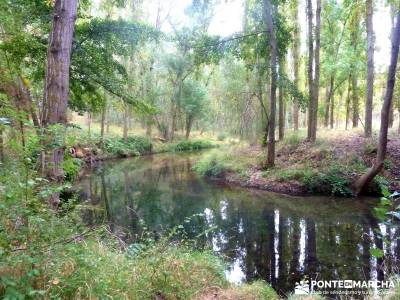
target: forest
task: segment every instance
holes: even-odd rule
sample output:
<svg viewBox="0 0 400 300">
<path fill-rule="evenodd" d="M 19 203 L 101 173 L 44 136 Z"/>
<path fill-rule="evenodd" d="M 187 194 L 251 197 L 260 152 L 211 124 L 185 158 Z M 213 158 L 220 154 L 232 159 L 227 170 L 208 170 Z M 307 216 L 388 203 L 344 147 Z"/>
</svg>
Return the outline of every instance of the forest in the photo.
<svg viewBox="0 0 400 300">
<path fill-rule="evenodd" d="M 0 0 L 0 297 L 4 299 L 227 299 L 400 299 L 400 81 L 400 4 L 398 0 Z M 320 286 L 320 282 L 345 281 L 354 283 L 351 287 Z M 364 281 L 371 285 L 353 285 Z"/>
</svg>

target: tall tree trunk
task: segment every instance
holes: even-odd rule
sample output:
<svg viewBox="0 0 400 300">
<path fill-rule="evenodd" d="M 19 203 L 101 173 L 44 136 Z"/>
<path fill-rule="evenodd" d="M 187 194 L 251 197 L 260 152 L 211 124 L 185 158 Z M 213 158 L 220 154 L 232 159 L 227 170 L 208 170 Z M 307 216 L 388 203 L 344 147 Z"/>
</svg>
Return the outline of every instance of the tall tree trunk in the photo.
<svg viewBox="0 0 400 300">
<path fill-rule="evenodd" d="M 351 75 L 350 73 L 348 80 L 348 88 L 346 100 L 346 114 L 345 123 L 345 127 L 346 131 L 348 129 L 348 125 L 350 117 L 350 103 L 351 85 Z"/>
<path fill-rule="evenodd" d="M 292 11 L 293 31 L 292 29 L 293 35 L 292 51 L 293 65 L 294 84 L 297 90 L 299 88 L 299 59 L 300 45 L 299 47 L 300 41 L 300 29 L 298 17 L 298 0 L 293 0 L 292 3 L 293 6 Z M 293 128 L 296 132 L 299 128 L 299 104 L 298 99 L 294 99 L 293 104 Z"/>
<path fill-rule="evenodd" d="M 355 194 L 360 194 L 363 190 L 381 170 L 386 156 L 387 146 L 387 141 L 389 122 L 389 114 L 392 103 L 394 87 L 396 78 L 396 71 L 398 59 L 400 36 L 400 12 L 397 13 L 395 30 L 393 31 L 392 38 L 391 59 L 388 72 L 386 92 L 381 113 L 381 123 L 378 147 L 376 159 L 373 166 L 362 176 L 358 180 L 355 185 Z"/>
<path fill-rule="evenodd" d="M 186 120 L 185 137 L 188 141 L 190 134 L 193 122 L 193 117 L 189 115 L 190 116 L 187 116 Z"/>
<path fill-rule="evenodd" d="M 334 80 L 335 78 L 333 74 L 330 76 L 329 87 L 327 87 L 327 93 L 325 105 L 324 124 L 325 127 L 328 127 L 329 125 L 330 110 L 332 110 L 332 101 L 334 90 Z"/>
<path fill-rule="evenodd" d="M 66 125 L 67 121 L 67 109 L 69 93 L 69 75 L 71 52 L 75 21 L 76 17 L 78 0 L 56 0 L 54 6 L 52 28 L 49 37 L 49 42 L 47 54 L 47 65 L 45 82 L 44 101 L 44 126 L 59 124 Z M 52 181 L 58 184 L 63 181 L 64 174 L 62 166 L 64 154 L 64 147 L 56 147 L 55 149 L 49 150 L 44 157 L 47 177 Z M 56 208 L 59 203 L 59 193 L 54 193 L 50 198 L 50 204 Z M 46 143 L 51 145 L 56 138 L 53 134 L 49 134 L 50 140 Z"/>
<path fill-rule="evenodd" d="M 394 106 L 392 102 L 389 112 L 389 128 L 392 128 L 394 123 L 394 109 L 393 105 Z"/>
<path fill-rule="evenodd" d="M 318 113 L 319 91 L 320 69 L 320 47 L 321 15 L 321 0 L 317 0 L 316 16 L 315 39 L 315 51 L 314 55 L 315 63 L 314 62 L 315 70 L 315 74 L 313 82 L 313 90 L 312 97 L 313 95 L 312 102 L 313 102 L 312 107 L 311 131 L 310 142 L 315 142 L 316 141 L 318 122 Z"/>
<path fill-rule="evenodd" d="M 372 121 L 373 105 L 374 83 L 374 41 L 373 18 L 373 0 L 366 0 L 366 4 L 367 14 L 366 18 L 367 36 L 367 55 L 368 59 L 367 66 L 368 71 L 367 72 L 367 98 L 365 110 L 365 137 L 371 137 L 372 133 Z"/>
<path fill-rule="evenodd" d="M 276 100 L 277 78 L 277 63 L 278 53 L 276 36 L 273 22 L 272 13 L 272 9 L 271 5 L 270 0 L 264 0 L 264 15 L 266 26 L 267 32 L 269 36 L 271 52 L 270 56 L 271 78 L 270 110 L 269 123 L 268 153 L 267 158 L 267 167 L 273 167 L 275 163 L 275 130 L 276 108 Z"/>
<path fill-rule="evenodd" d="M 284 90 L 282 84 L 280 84 L 279 87 L 279 117 L 278 121 L 279 135 L 279 141 L 283 140 L 285 132 L 285 115 Z M 280 65 L 279 70 L 280 77 L 281 79 L 285 71 L 285 64 L 284 59 L 286 58 L 282 58 L 281 60 L 280 58 L 279 65 Z"/>
<path fill-rule="evenodd" d="M 313 93 L 314 92 L 313 85 L 313 72 L 314 54 L 313 31 L 313 17 L 312 0 L 307 0 L 307 12 L 308 34 L 308 63 L 307 74 L 308 82 L 309 100 L 308 111 L 307 134 L 307 140 L 311 140 L 312 132 L 312 128 L 313 106 L 313 98 L 314 100 Z"/>
<path fill-rule="evenodd" d="M 357 128 L 358 127 L 359 119 L 359 105 L 358 86 L 358 79 L 356 74 L 355 73 L 352 77 L 352 124 L 353 128 Z"/>
</svg>

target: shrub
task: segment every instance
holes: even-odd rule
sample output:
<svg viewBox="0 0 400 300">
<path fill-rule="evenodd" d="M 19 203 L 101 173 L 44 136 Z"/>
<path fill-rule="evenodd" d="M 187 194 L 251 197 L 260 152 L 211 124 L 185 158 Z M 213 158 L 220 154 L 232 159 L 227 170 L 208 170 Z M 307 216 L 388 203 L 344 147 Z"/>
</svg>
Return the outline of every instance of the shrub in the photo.
<svg viewBox="0 0 400 300">
<path fill-rule="evenodd" d="M 64 156 L 63 167 L 64 175 L 66 180 L 68 181 L 72 181 L 77 178 L 78 175 L 82 165 L 82 161 L 81 159 L 72 157 L 69 153 Z"/>
<path fill-rule="evenodd" d="M 226 172 L 230 169 L 226 162 L 226 156 L 218 152 L 214 152 L 207 154 L 194 164 L 193 169 L 195 171 L 202 176 L 213 177 L 219 177 L 223 176 L 225 172 Z"/>
<path fill-rule="evenodd" d="M 353 195 L 351 187 L 351 182 L 347 175 L 347 174 L 344 170 L 346 168 L 339 165 L 334 165 L 329 168 L 326 172 L 317 174 L 309 173 L 303 178 L 303 183 L 309 191 L 313 193 L 330 194 L 334 196 L 345 197 L 349 197 Z"/>
<path fill-rule="evenodd" d="M 227 134 L 225 133 L 219 133 L 217 136 L 217 140 L 219 141 L 223 141 L 227 138 Z"/>
<path fill-rule="evenodd" d="M 210 141 L 200 140 L 196 140 L 192 141 L 190 140 L 186 140 L 178 143 L 174 145 L 172 145 L 172 151 L 180 152 L 183 151 L 194 151 L 198 150 L 211 148 L 216 147 Z"/>
</svg>

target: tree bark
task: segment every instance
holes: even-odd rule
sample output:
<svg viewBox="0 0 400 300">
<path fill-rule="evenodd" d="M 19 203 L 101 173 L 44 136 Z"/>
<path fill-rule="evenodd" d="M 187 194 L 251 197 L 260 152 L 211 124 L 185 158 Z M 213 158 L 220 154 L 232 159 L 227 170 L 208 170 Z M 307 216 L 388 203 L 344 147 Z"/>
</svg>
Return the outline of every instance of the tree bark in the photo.
<svg viewBox="0 0 400 300">
<path fill-rule="evenodd" d="M 329 126 L 329 118 L 331 114 L 330 115 L 330 111 L 332 108 L 332 101 L 334 90 L 334 75 L 331 75 L 330 77 L 330 81 L 329 86 L 327 89 L 327 93 L 325 105 L 324 124 L 325 128 Z"/>
<path fill-rule="evenodd" d="M 315 63 L 314 62 L 315 70 L 315 74 L 313 82 L 312 105 L 311 133 L 310 138 L 311 143 L 316 141 L 318 122 L 318 113 L 319 91 L 320 69 L 320 47 L 321 15 L 321 0 L 317 0 L 316 16 L 315 39 L 315 51 L 314 55 Z"/>
<path fill-rule="evenodd" d="M 100 134 L 101 138 L 101 143 L 105 142 L 104 141 L 105 126 L 106 120 L 106 116 L 107 104 L 106 95 L 104 92 L 104 101 L 101 113 L 101 130 Z"/>
<path fill-rule="evenodd" d="M 366 0 L 366 4 L 367 14 L 366 18 L 367 36 L 367 61 L 368 59 L 367 66 L 367 98 L 365 110 L 365 137 L 371 137 L 372 133 L 372 121 L 373 105 L 374 83 L 374 41 L 373 18 L 373 0 Z"/>
<path fill-rule="evenodd" d="M 307 0 L 307 12 L 308 34 L 308 66 L 307 70 L 308 70 L 307 74 L 308 82 L 309 100 L 308 111 L 307 134 L 307 139 L 311 141 L 312 132 L 312 128 L 313 106 L 313 98 L 314 100 L 313 93 L 314 92 L 313 85 L 313 70 L 314 56 L 313 33 L 313 19 L 312 0 Z"/>
<path fill-rule="evenodd" d="M 268 142 L 267 167 L 273 167 L 275 163 L 275 136 L 276 102 L 277 76 L 277 63 L 278 53 L 276 36 L 273 22 L 272 13 L 272 9 L 270 0 L 264 0 L 264 16 L 266 25 L 266 29 L 269 36 L 270 47 L 271 49 L 270 53 L 271 81 L 270 107 L 269 126 Z"/>
<path fill-rule="evenodd" d="M 331 101 L 330 110 L 330 128 L 333 129 L 334 127 L 334 119 L 335 103 L 335 96 L 334 93 L 331 97 L 330 103 Z"/>
<path fill-rule="evenodd" d="M 77 0 L 56 0 L 54 6 L 52 28 L 49 37 L 49 44 L 47 54 L 47 65 L 45 82 L 44 101 L 44 125 L 47 126 L 58 124 L 66 125 L 67 121 L 67 109 L 69 93 L 69 73 L 72 43 L 78 2 Z M 62 166 L 64 154 L 64 147 L 58 147 L 48 151 L 45 156 L 46 175 L 52 182 L 59 183 L 63 181 L 64 174 Z M 54 208 L 58 207 L 59 201 L 59 193 L 56 193 L 51 196 L 50 203 Z M 51 144 L 56 137 L 50 135 L 50 140 L 47 145 Z"/>
<path fill-rule="evenodd" d="M 352 77 L 352 124 L 353 128 L 357 128 L 358 127 L 359 119 L 359 105 L 358 86 L 358 79 L 356 75 L 354 74 Z"/>
<path fill-rule="evenodd" d="M 350 117 L 350 102 L 351 84 L 351 75 L 350 73 L 348 80 L 348 88 L 346 100 L 346 111 L 345 126 L 345 130 L 349 129 L 348 128 L 348 125 Z"/>
<path fill-rule="evenodd" d="M 398 58 L 400 38 L 400 12 L 398 12 L 396 19 L 396 26 L 393 32 L 392 37 L 391 58 L 387 77 L 386 92 L 381 113 L 381 123 L 377 155 L 374 164 L 364 175 L 359 178 L 354 187 L 356 195 L 359 195 L 364 189 L 382 169 L 387 150 L 387 141 L 389 122 L 389 116 L 390 108 L 392 104 L 394 87 L 396 78 L 396 71 Z"/>
<path fill-rule="evenodd" d="M 283 84 L 279 85 L 279 117 L 278 121 L 279 137 L 279 141 L 282 141 L 284 138 L 285 132 L 285 111 L 284 94 L 284 90 L 282 85 Z M 285 71 L 285 65 L 284 58 L 281 58 L 279 64 L 280 65 L 279 70 L 280 77 L 281 79 Z"/>
<path fill-rule="evenodd" d="M 300 45 L 299 47 L 300 41 L 300 30 L 298 18 L 298 1 L 294 0 L 293 3 L 292 16 L 292 20 L 294 24 L 293 33 L 292 54 L 293 62 L 293 66 L 294 84 L 297 90 L 299 87 L 299 59 Z M 293 128 L 296 132 L 299 128 L 299 106 L 298 99 L 294 99 L 293 106 Z"/>
<path fill-rule="evenodd" d="M 188 116 L 186 119 L 186 122 L 185 137 L 187 141 L 189 139 L 192 126 L 193 122 L 193 118 L 192 116 Z"/>
</svg>

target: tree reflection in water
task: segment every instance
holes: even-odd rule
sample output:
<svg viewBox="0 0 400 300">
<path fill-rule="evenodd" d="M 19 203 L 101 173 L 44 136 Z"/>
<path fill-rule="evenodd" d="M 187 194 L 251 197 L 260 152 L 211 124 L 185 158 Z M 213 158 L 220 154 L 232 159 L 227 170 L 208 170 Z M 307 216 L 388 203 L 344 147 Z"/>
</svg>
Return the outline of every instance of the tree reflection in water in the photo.
<svg viewBox="0 0 400 300">
<path fill-rule="evenodd" d="M 183 224 L 188 239 L 196 239 L 196 246 L 200 248 L 210 247 L 227 261 L 229 266 L 227 277 L 234 282 L 249 281 L 261 278 L 271 283 L 274 288 L 283 294 L 293 291 L 296 282 L 306 277 L 324 280 L 364 280 L 384 278 L 385 272 L 396 270 L 400 259 L 399 229 L 387 231 L 371 214 L 371 200 L 335 199 L 323 197 L 293 197 L 265 192 L 231 188 L 199 178 L 191 170 L 192 161 L 202 154 L 178 155 L 167 154 L 126 160 L 108 162 L 95 172 L 86 176 L 80 183 L 80 197 L 94 208 L 82 210 L 84 220 L 89 224 L 102 223 L 105 219 L 110 225 L 110 229 L 129 242 L 134 242 L 141 233 L 143 220 L 148 229 L 158 234 L 172 227 Z M 372 248 L 384 249 L 386 257 L 376 259 L 369 254 Z M 386 234 L 389 243 L 384 245 L 380 234 Z M 202 213 L 185 224 L 185 218 Z M 213 227 L 217 228 L 211 232 L 206 230 Z"/>
</svg>

